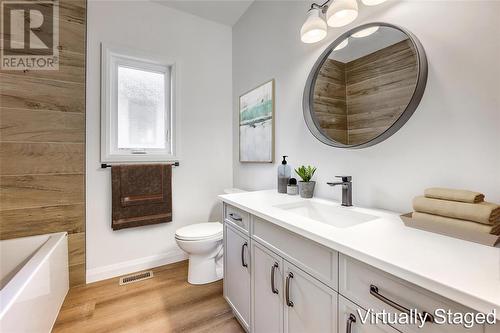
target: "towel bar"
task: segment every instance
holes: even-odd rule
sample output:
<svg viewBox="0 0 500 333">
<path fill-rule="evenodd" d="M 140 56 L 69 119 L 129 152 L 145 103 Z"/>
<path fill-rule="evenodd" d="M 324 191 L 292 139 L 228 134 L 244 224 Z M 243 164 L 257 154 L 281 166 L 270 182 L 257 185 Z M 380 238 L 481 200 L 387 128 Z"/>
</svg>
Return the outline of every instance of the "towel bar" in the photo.
<svg viewBox="0 0 500 333">
<path fill-rule="evenodd" d="M 171 163 L 167 163 L 167 164 L 171 164 L 173 167 L 177 167 L 180 166 L 180 162 L 179 161 L 175 161 Z M 101 168 L 109 168 L 113 166 L 111 164 L 103 163 L 101 164 Z"/>
</svg>

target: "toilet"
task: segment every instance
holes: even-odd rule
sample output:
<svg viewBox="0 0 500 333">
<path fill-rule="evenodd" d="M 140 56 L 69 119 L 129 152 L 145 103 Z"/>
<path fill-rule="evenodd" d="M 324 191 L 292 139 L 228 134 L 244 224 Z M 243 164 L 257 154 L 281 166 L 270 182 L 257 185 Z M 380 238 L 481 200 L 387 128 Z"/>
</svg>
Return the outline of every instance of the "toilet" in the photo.
<svg viewBox="0 0 500 333">
<path fill-rule="evenodd" d="M 175 238 L 179 247 L 189 255 L 188 280 L 189 284 L 204 284 L 216 281 L 222 279 L 223 275 L 223 269 L 222 264 L 223 260 L 223 225 L 219 222 L 208 222 L 189 225 L 181 228 L 176 231 Z"/>
<path fill-rule="evenodd" d="M 223 278 L 223 225 L 219 222 L 208 222 L 189 225 L 178 229 L 175 234 L 175 238 L 178 245 L 181 249 L 189 255 L 188 280 L 189 284 L 204 284 L 213 282 Z M 224 194 L 246 192 L 236 188 L 224 189 Z"/>
</svg>

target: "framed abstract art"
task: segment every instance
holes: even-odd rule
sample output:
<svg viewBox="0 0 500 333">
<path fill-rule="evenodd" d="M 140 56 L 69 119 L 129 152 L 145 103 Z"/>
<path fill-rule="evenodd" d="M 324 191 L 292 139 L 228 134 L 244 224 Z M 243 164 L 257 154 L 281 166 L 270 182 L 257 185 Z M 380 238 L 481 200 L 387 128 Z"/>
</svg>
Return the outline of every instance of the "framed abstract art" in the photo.
<svg viewBox="0 0 500 333">
<path fill-rule="evenodd" d="M 274 79 L 263 84 L 240 96 L 239 101 L 239 152 L 240 162 L 259 163 L 272 163 L 274 160 L 274 112 L 275 106 Z"/>
</svg>

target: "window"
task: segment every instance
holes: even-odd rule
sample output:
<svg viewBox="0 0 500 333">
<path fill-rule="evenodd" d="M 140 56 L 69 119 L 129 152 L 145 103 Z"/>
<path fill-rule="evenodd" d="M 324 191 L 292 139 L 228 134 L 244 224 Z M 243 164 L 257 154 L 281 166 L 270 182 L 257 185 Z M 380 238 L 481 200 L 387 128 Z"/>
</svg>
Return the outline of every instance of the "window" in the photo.
<svg viewBox="0 0 500 333">
<path fill-rule="evenodd" d="M 101 86 L 102 111 L 101 156 L 102 162 L 139 161 L 160 161 L 171 160 L 175 158 L 173 137 L 173 100 L 172 91 L 174 72 L 174 65 L 140 56 L 133 52 L 102 44 L 101 57 L 102 61 Z"/>
</svg>

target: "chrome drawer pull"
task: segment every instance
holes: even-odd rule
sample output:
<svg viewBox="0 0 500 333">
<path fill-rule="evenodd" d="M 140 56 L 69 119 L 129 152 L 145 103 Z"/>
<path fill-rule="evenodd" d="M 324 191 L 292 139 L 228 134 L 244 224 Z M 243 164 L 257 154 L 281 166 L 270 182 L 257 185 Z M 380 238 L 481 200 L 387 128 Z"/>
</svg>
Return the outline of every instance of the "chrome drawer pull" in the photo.
<svg viewBox="0 0 500 333">
<path fill-rule="evenodd" d="M 294 305 L 293 301 L 290 300 L 290 278 L 291 280 L 294 276 L 292 272 L 289 272 L 288 276 L 286 278 L 286 295 L 285 293 L 286 302 L 287 306 L 291 307 L 295 306 Z"/>
<path fill-rule="evenodd" d="M 242 221 L 242 217 L 237 214 L 233 213 L 230 213 L 228 214 L 231 219 L 235 221 Z"/>
<path fill-rule="evenodd" d="M 378 287 L 372 284 L 371 286 L 370 284 L 370 294 L 385 303 L 401 312 L 406 313 L 411 316 L 411 310 L 405 307 L 386 297 L 379 293 Z M 434 321 L 434 316 L 426 311 L 425 311 L 421 313 L 423 314 L 418 316 L 418 318 L 425 318 L 425 322 L 428 322 L 433 323 Z"/>
<path fill-rule="evenodd" d="M 351 333 L 352 329 L 352 323 L 356 323 L 356 319 L 355 315 L 351 313 L 348 318 L 347 321 L 346 329 L 346 333 Z"/>
<path fill-rule="evenodd" d="M 277 294 L 279 293 L 277 288 L 275 288 L 275 282 L 274 284 L 275 276 L 275 269 L 278 268 L 278 264 L 276 261 L 273 266 L 271 268 L 271 287 L 272 293 Z"/>
<path fill-rule="evenodd" d="M 246 242 L 242 245 L 241 252 L 241 258 L 242 266 L 244 267 L 248 267 L 248 265 L 245 260 L 245 247 L 248 247 L 248 243 Z"/>
</svg>

